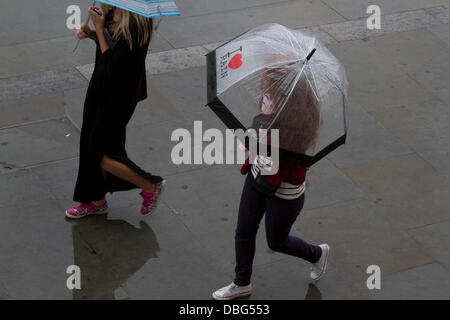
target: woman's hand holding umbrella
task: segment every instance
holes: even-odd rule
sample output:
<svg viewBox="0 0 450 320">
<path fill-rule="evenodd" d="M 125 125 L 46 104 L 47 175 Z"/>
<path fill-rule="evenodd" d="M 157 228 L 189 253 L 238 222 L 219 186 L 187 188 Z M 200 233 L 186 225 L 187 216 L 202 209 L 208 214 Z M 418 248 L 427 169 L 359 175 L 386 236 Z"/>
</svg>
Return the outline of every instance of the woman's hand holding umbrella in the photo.
<svg viewBox="0 0 450 320">
<path fill-rule="evenodd" d="M 89 38 L 94 40 L 96 39 L 96 35 L 95 31 L 91 30 L 89 26 L 88 25 L 83 23 L 84 24 L 81 24 L 79 29 L 76 30 L 76 37 L 81 40 L 84 39 Z"/>
<path fill-rule="evenodd" d="M 97 31 L 99 30 L 103 32 L 103 30 L 105 23 L 105 18 L 103 14 L 100 10 L 101 9 L 91 6 L 90 6 L 88 10 L 89 14 L 90 13 L 93 24 Z"/>
<path fill-rule="evenodd" d="M 104 32 L 105 19 L 104 15 L 100 10 L 99 8 L 94 7 L 90 6 L 88 10 L 90 14 L 93 23 L 96 30 L 96 33 L 102 53 L 106 52 L 110 47 L 106 39 Z"/>
</svg>

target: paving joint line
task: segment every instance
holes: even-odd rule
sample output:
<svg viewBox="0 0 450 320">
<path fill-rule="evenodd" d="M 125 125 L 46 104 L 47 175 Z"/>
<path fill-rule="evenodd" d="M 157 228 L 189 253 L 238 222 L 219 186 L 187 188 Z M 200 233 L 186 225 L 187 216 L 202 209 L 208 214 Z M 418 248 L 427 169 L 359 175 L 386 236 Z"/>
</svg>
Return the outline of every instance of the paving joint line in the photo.
<svg viewBox="0 0 450 320">
<path fill-rule="evenodd" d="M 79 156 L 73 156 L 75 157 L 70 157 L 61 159 L 53 160 L 46 161 L 20 167 L 15 166 L 11 164 L 8 164 L 13 167 L 12 169 L 4 170 L 0 170 L 0 173 L 5 175 L 20 172 L 20 171 L 32 169 L 46 166 L 61 163 L 68 161 L 79 159 Z"/>
<path fill-rule="evenodd" d="M 53 117 L 45 119 L 37 120 L 28 122 L 20 123 L 8 126 L 2 127 L 0 127 L 0 132 L 3 130 L 5 130 L 23 127 L 42 123 L 57 120 L 61 120 L 65 118 L 66 118 L 65 114 L 64 116 Z"/>
</svg>

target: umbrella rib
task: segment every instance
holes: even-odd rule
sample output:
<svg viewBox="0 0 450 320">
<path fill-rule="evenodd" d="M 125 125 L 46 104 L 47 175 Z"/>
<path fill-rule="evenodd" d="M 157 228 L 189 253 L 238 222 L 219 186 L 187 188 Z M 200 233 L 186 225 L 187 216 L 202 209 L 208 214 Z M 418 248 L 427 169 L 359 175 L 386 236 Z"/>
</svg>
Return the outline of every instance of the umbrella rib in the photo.
<svg viewBox="0 0 450 320">
<path fill-rule="evenodd" d="M 291 88 L 289 93 L 287 96 L 286 101 L 291 96 L 296 84 L 300 78 L 303 73 L 303 71 L 305 67 L 305 65 L 304 64 L 301 70 L 297 76 L 295 78 L 294 84 Z M 272 120 L 270 125 L 268 126 L 268 130 L 271 129 L 272 126 L 279 116 L 282 110 L 283 110 L 286 103 L 284 103 L 282 107 L 281 106 L 277 113 L 273 120 Z"/>
</svg>

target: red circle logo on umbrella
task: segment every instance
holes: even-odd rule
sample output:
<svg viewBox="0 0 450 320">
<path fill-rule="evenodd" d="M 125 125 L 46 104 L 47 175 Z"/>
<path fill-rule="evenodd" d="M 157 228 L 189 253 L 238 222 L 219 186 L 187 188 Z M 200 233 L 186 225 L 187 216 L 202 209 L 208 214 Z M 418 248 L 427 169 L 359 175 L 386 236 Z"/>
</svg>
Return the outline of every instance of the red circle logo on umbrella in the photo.
<svg viewBox="0 0 450 320">
<path fill-rule="evenodd" d="M 238 53 L 231 59 L 229 63 L 229 67 L 232 69 L 237 69 L 241 67 L 243 63 L 242 59 L 243 57 L 241 53 Z"/>
</svg>

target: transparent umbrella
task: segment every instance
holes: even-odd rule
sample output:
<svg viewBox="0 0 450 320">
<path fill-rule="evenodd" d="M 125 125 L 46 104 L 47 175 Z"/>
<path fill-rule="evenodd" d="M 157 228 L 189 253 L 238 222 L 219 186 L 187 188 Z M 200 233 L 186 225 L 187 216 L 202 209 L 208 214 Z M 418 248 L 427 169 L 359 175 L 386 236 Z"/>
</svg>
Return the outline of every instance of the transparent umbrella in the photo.
<svg viewBox="0 0 450 320">
<path fill-rule="evenodd" d="M 207 55 L 208 91 L 208 105 L 230 129 L 253 129 L 279 130 L 279 148 L 284 151 L 293 159 L 307 166 L 314 164 L 345 142 L 347 132 L 346 113 L 348 84 L 344 67 L 323 44 L 314 36 L 276 24 L 268 24 L 253 29 L 216 49 Z"/>
</svg>

